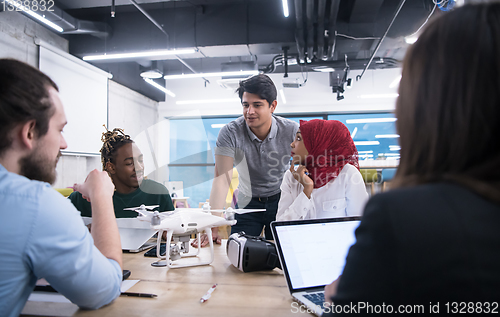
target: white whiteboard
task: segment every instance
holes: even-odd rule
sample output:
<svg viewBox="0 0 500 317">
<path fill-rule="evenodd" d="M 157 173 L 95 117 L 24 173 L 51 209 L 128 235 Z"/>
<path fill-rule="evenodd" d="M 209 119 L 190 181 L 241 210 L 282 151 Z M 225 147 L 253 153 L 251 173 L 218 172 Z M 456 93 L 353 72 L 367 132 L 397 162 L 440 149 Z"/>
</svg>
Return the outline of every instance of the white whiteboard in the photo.
<svg viewBox="0 0 500 317">
<path fill-rule="evenodd" d="M 64 129 L 64 136 L 69 147 L 61 153 L 71 155 L 100 155 L 99 151 L 102 146 L 101 135 L 105 130 L 103 125 L 107 125 L 108 117 L 108 74 L 91 65 L 81 61 L 76 61 L 74 55 L 40 46 L 39 63 L 39 69 L 50 77 L 57 85 L 59 89 L 59 95 L 63 104 L 68 123 Z"/>
</svg>

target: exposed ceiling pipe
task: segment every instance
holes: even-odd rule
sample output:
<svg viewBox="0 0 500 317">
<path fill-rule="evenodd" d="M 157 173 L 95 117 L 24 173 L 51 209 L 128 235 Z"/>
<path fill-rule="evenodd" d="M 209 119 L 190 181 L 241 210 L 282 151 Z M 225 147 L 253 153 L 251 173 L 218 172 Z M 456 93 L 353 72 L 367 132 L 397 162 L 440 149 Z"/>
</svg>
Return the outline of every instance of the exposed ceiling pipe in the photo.
<svg viewBox="0 0 500 317">
<path fill-rule="evenodd" d="M 147 18 L 162 32 L 166 35 L 167 39 L 167 50 L 169 47 L 169 34 L 164 30 L 162 26 L 158 24 L 154 18 L 153 18 L 134 0 L 130 0 L 131 3 Z"/>
<path fill-rule="evenodd" d="M 282 48 L 284 52 L 284 68 L 285 72 L 283 77 L 286 78 L 288 77 L 288 53 L 289 47 L 287 46 L 283 47 Z"/>
<path fill-rule="evenodd" d="M 308 62 L 312 61 L 313 59 L 314 45 L 314 29 L 313 25 L 314 13 L 314 1 L 306 1 L 306 14 L 307 18 L 306 22 L 307 28 L 306 32 L 307 42 L 307 56 Z"/>
<path fill-rule="evenodd" d="M 169 48 L 169 35 L 163 28 L 163 27 L 159 24 L 134 0 L 130 0 L 131 3 L 147 18 L 162 32 L 166 35 L 167 39 L 167 48 Z M 176 59 L 180 62 L 191 71 L 196 74 L 198 73 L 188 64 L 181 58 L 177 55 L 175 55 Z M 201 78 L 205 80 L 205 82 L 209 83 L 211 82 L 204 77 Z"/>
<path fill-rule="evenodd" d="M 197 74 L 198 72 L 196 71 L 188 64 L 181 58 L 179 56 L 175 55 L 176 59 L 180 62 L 186 67 L 194 73 Z M 210 83 L 211 82 L 204 77 L 202 77 L 206 82 Z"/>
<path fill-rule="evenodd" d="M 90 21 L 75 19 L 74 28 L 73 30 L 67 30 L 66 28 L 63 34 L 89 34 L 95 36 L 99 38 L 105 38 L 109 35 L 109 31 L 111 27 L 105 23 L 101 22 Z"/>
<path fill-rule="evenodd" d="M 343 58 L 338 60 L 326 61 L 319 60 L 315 60 L 307 65 L 310 66 L 314 69 L 315 66 L 332 67 L 330 68 L 341 69 L 345 68 L 345 62 Z M 386 68 L 399 67 L 401 66 L 401 62 L 393 58 L 384 58 L 382 63 L 378 63 L 374 64 L 373 68 L 382 69 Z M 355 69 L 356 70 L 360 70 L 364 68 L 369 61 L 367 57 L 366 59 L 354 59 L 349 61 L 349 65 L 351 70 Z"/>
<path fill-rule="evenodd" d="M 325 28 L 324 19 L 326 7 L 326 0 L 319 0 L 318 5 L 318 16 L 317 37 L 317 58 L 320 59 L 324 59 L 324 48 Z"/>
<path fill-rule="evenodd" d="M 295 37 L 297 45 L 297 48 L 299 56 L 299 63 L 304 63 L 305 61 L 305 41 L 304 36 L 303 13 L 303 1 L 301 0 L 295 0 L 296 25 L 296 32 Z"/>
<path fill-rule="evenodd" d="M 333 56 L 335 51 L 336 39 L 337 20 L 337 16 L 339 11 L 339 8 L 340 0 L 332 0 L 330 10 L 330 14 L 328 26 L 328 46 L 327 59 L 329 60 L 333 60 Z"/>
<path fill-rule="evenodd" d="M 386 30 L 384 34 L 377 44 L 377 45 L 366 66 L 360 75 L 356 76 L 357 81 L 361 79 L 367 69 L 368 69 L 383 41 L 386 37 L 388 33 L 399 13 L 406 0 L 401 0 L 394 15 L 394 16 Z"/>
<path fill-rule="evenodd" d="M 102 39 L 108 37 L 111 29 L 111 28 L 108 24 L 101 22 L 82 20 L 75 18 L 59 8 L 55 6 L 52 6 L 52 11 L 44 11 L 44 17 L 48 20 L 54 23 L 65 30 L 61 34 L 89 34 L 97 37 Z"/>
<path fill-rule="evenodd" d="M 284 64 L 283 55 L 279 54 L 275 56 L 269 65 L 264 68 L 262 68 L 258 69 L 264 73 L 274 73 L 277 65 L 282 65 L 283 62 Z"/>
</svg>

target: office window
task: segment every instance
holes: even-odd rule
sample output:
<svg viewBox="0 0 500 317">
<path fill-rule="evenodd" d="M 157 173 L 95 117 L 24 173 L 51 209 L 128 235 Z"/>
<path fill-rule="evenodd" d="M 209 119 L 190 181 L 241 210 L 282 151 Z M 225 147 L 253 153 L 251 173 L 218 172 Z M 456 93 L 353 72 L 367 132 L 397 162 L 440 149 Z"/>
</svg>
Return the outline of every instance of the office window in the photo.
<svg viewBox="0 0 500 317">
<path fill-rule="evenodd" d="M 170 153 L 169 176 L 169 181 L 182 181 L 184 196 L 189 197 L 188 202 L 190 207 L 198 207 L 198 203 L 206 201 L 209 198 L 213 180 L 215 163 L 214 150 L 218 134 L 221 128 L 226 124 L 238 118 L 236 117 L 216 117 L 212 118 L 170 119 Z M 304 116 L 298 117 L 294 116 L 288 118 L 296 122 L 300 120 L 324 119 L 324 116 Z"/>
<path fill-rule="evenodd" d="M 322 116 L 316 116 L 304 117 L 300 117 L 284 116 L 285 117 L 300 124 L 300 120 L 304 120 L 307 121 L 315 119 L 326 119 Z"/>
<path fill-rule="evenodd" d="M 214 152 L 217 137 L 220 130 L 224 125 L 238 118 L 236 117 L 211 117 L 213 118 L 170 119 L 170 153 L 169 176 L 170 181 L 183 181 L 184 196 L 190 197 L 188 201 L 190 207 L 198 207 L 199 203 L 209 198 L 213 180 L 215 163 Z M 351 114 L 284 116 L 298 123 L 302 120 L 323 119 L 342 121 L 348 128 L 355 142 L 360 155 L 360 160 L 373 160 L 377 159 L 390 160 L 399 160 L 399 144 L 396 134 L 394 113 L 378 113 L 376 114 Z"/>
<path fill-rule="evenodd" d="M 199 202 L 203 202 L 209 198 L 214 172 L 215 161 L 214 152 L 217 137 L 220 130 L 224 125 L 236 119 L 238 117 L 226 117 L 222 118 L 216 118 L 174 119 L 170 119 L 170 153 L 169 176 L 169 181 L 182 181 L 184 196 L 189 197 L 188 202 L 191 207 L 198 207 Z"/>
<path fill-rule="evenodd" d="M 361 160 L 399 160 L 399 139 L 396 130 L 396 119 L 393 113 L 379 113 L 375 114 L 342 114 L 328 115 L 328 120 L 337 120 L 342 122 L 347 126 L 356 145 Z"/>
<path fill-rule="evenodd" d="M 188 201 L 189 207 L 198 207 L 199 203 L 205 201 L 209 198 L 214 174 L 214 169 L 215 165 L 214 164 L 210 166 L 169 166 L 169 176 L 171 181 L 183 181 L 183 191 L 185 197 L 189 197 Z"/>
</svg>

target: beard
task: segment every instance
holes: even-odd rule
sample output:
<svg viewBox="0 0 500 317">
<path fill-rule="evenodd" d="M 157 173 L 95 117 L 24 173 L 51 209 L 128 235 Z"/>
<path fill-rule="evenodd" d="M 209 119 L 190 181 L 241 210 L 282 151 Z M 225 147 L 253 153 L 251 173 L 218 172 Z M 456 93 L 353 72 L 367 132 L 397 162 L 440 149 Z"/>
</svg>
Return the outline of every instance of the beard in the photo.
<svg viewBox="0 0 500 317">
<path fill-rule="evenodd" d="M 20 167 L 20 174 L 32 180 L 36 180 L 46 182 L 50 184 L 54 183 L 56 179 L 56 166 L 60 156 L 61 156 L 61 152 L 59 152 L 55 160 L 46 156 L 41 153 L 40 148 L 36 148 L 33 152 L 26 156 L 20 159 L 19 163 Z"/>
</svg>

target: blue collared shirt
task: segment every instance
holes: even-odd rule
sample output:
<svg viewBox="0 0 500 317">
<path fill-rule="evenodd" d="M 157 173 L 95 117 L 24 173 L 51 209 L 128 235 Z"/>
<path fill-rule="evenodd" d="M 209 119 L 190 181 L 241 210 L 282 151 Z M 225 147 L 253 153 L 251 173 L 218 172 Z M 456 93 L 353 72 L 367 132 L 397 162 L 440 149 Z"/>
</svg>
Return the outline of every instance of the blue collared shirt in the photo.
<svg viewBox="0 0 500 317">
<path fill-rule="evenodd" d="M 93 239 L 84 225 L 79 213 L 71 203 L 46 183 L 30 180 L 25 177 L 9 172 L 0 164 L 0 316 L 18 316 L 23 308 L 38 278 L 45 278 L 57 291 L 82 308 L 95 309 L 112 302 L 120 293 L 122 274 L 120 266 L 116 261 L 108 259 L 94 246 Z"/>
</svg>

